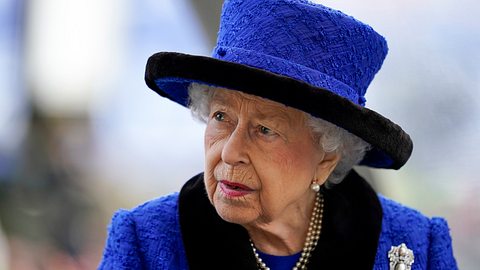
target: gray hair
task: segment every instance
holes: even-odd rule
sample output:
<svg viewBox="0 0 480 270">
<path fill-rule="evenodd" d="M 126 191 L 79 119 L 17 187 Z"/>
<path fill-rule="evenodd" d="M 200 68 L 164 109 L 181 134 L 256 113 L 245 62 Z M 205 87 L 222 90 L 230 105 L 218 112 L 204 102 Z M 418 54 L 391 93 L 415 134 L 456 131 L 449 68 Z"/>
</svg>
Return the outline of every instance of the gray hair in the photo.
<svg viewBox="0 0 480 270">
<path fill-rule="evenodd" d="M 362 160 L 366 152 L 371 149 L 370 144 L 353 134 L 331 123 L 306 113 L 307 124 L 311 129 L 314 137 L 325 153 L 338 153 L 341 157 L 337 165 L 328 178 L 326 184 L 327 188 L 340 183 L 352 168 Z M 192 83 L 189 87 L 189 107 L 194 118 L 206 123 L 208 119 L 210 102 L 213 95 L 215 87 L 196 83 Z"/>
</svg>

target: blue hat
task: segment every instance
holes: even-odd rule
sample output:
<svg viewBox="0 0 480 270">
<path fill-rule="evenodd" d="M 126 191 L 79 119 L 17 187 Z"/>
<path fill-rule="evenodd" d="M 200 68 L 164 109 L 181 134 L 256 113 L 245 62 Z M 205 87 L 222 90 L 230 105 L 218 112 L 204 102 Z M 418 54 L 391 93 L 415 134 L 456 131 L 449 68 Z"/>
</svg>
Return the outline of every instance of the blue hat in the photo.
<svg viewBox="0 0 480 270">
<path fill-rule="evenodd" d="M 212 57 L 190 55 L 172 52 L 160 52 L 150 57 L 147 64 L 145 78 L 148 86 L 159 94 L 184 106 L 188 106 L 188 86 L 194 82 L 227 88 L 266 98 L 293 107 L 330 122 L 356 135 L 372 145 L 361 164 L 373 167 L 398 169 L 405 164 L 411 154 L 413 147 L 410 137 L 399 126 L 377 113 L 365 107 L 365 93 L 370 83 L 381 67 L 388 50 L 386 40 L 369 26 L 339 11 L 303 0 L 226 0 L 223 7 L 217 42 Z"/>
</svg>

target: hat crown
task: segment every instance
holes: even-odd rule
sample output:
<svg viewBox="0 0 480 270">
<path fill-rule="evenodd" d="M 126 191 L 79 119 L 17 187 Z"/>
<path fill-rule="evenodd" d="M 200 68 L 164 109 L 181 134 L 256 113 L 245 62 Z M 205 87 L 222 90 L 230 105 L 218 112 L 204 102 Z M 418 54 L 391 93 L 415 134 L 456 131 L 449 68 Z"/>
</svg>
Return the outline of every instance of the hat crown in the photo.
<svg viewBox="0 0 480 270">
<path fill-rule="evenodd" d="M 320 5 L 301 0 L 230 0 L 224 3 L 222 13 L 216 48 L 213 53 L 213 57 L 224 60 L 252 66 L 297 79 L 328 90 L 346 98 L 359 105 L 364 105 L 366 89 L 380 68 L 388 52 L 386 40 L 369 26 L 339 11 Z"/>
</svg>

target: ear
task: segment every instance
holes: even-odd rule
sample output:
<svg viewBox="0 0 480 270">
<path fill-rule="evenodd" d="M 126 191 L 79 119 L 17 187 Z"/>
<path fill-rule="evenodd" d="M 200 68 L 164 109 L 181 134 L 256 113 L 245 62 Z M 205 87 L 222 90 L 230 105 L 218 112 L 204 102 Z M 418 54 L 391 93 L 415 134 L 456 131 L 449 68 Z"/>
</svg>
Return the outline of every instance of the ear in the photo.
<svg viewBox="0 0 480 270">
<path fill-rule="evenodd" d="M 335 168 L 340 160 L 341 156 L 342 155 L 336 152 L 331 152 L 333 153 L 325 153 L 323 158 L 319 163 L 317 166 L 316 171 L 316 177 L 315 179 L 317 183 L 321 185 L 324 184 L 327 179 L 332 172 Z"/>
</svg>

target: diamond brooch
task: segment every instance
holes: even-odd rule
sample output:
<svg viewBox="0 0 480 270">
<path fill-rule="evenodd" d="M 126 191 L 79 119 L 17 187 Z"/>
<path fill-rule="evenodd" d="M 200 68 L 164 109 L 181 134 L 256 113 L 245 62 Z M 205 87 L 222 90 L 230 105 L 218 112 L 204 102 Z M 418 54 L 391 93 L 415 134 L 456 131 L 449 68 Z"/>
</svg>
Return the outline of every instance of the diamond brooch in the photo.
<svg viewBox="0 0 480 270">
<path fill-rule="evenodd" d="M 397 246 L 392 246 L 389 252 L 388 253 L 388 257 L 390 261 L 390 270 L 411 270 L 412 265 L 414 262 L 414 255 L 412 250 L 408 249 L 406 245 L 403 242 L 401 245 Z"/>
</svg>

